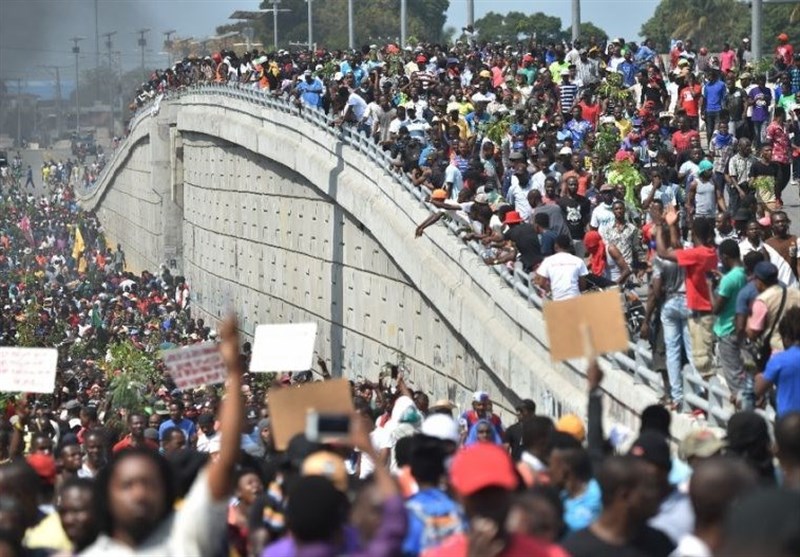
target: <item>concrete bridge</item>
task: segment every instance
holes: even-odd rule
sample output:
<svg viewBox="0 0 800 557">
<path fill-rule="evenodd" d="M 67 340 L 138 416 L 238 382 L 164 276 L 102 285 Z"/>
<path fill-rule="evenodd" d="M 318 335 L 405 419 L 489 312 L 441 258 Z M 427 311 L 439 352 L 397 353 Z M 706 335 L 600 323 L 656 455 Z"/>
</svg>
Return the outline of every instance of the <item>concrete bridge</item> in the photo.
<svg viewBox="0 0 800 557">
<path fill-rule="evenodd" d="M 84 208 L 96 210 L 110 242 L 123 244 L 131 270 L 156 270 L 163 263 L 189 279 L 194 315 L 213 325 L 229 307 L 238 312 L 243 333 L 251 336 L 257 323 L 316 321 L 319 325 L 317 351 L 331 363 L 334 374 L 375 378 L 383 363 L 405 358 L 415 388 L 427 391 L 432 399 L 449 398 L 465 409 L 476 389 L 487 390 L 506 418 L 520 398 L 534 398 L 541 411 L 556 416 L 569 411 L 585 415 L 586 393 L 582 362 L 554 365 L 549 360 L 548 343 L 538 301 L 504 270 L 486 266 L 475 250 L 454 235 L 457 224 L 432 226 L 421 239 L 414 240 L 414 227 L 431 213 L 407 180 L 389 171 L 386 156 L 363 137 L 333 128 L 325 114 L 299 110 L 284 101 L 266 98 L 258 92 L 209 87 L 192 90 L 142 110 L 132 121 L 130 133 L 92 190 L 78 192 Z M 635 428 L 639 410 L 657 400 L 653 373 L 622 354 L 601 361 L 606 372 L 607 418 Z"/>
</svg>

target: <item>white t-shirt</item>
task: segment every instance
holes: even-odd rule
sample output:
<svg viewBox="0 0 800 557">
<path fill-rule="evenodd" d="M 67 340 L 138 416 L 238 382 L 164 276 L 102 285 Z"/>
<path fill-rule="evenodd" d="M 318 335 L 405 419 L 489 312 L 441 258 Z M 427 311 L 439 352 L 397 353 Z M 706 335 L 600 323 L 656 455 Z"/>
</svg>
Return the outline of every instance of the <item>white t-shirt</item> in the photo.
<svg viewBox="0 0 800 557">
<path fill-rule="evenodd" d="M 347 103 L 347 106 L 352 107 L 353 113 L 357 121 L 361 121 L 367 108 L 367 104 L 365 100 L 356 93 L 350 93 Z"/>
<path fill-rule="evenodd" d="M 592 212 L 590 222 L 590 226 L 595 229 L 604 237 L 606 228 L 615 222 L 615 216 L 610 206 L 603 203 L 599 203 Z"/>
<path fill-rule="evenodd" d="M 580 295 L 579 278 L 588 274 L 588 270 L 583 259 L 566 252 L 558 252 L 553 255 L 546 257 L 537 269 L 536 274 L 549 280 L 552 297 L 554 301 L 572 298 Z"/>
<path fill-rule="evenodd" d="M 463 178 L 461 172 L 458 167 L 452 163 L 448 165 L 445 171 L 445 183 L 450 185 L 451 189 L 450 199 L 457 200 L 459 194 L 463 187 Z"/>
</svg>

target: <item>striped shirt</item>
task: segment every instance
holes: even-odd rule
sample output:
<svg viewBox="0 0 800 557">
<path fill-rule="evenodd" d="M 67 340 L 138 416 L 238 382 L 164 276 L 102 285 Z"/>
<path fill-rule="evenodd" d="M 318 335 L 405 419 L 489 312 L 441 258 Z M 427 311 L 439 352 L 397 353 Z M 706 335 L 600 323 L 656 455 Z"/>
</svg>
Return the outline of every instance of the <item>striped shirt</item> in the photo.
<svg viewBox="0 0 800 557">
<path fill-rule="evenodd" d="M 566 113 L 570 112 L 577 96 L 578 89 L 577 85 L 571 83 L 560 85 L 559 89 L 560 91 L 560 96 L 561 112 Z"/>
</svg>

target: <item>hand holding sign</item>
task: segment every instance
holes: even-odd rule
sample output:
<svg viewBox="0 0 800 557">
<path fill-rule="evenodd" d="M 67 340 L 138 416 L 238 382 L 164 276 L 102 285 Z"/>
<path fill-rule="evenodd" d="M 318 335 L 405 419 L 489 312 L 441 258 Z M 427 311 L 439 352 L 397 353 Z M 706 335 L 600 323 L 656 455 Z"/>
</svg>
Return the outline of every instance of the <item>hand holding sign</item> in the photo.
<svg viewBox="0 0 800 557">
<path fill-rule="evenodd" d="M 254 372 L 293 372 L 308 371 L 313 365 L 314 348 L 317 332 L 317 323 L 300 323 L 298 324 L 266 324 L 258 325 L 255 332 L 255 339 L 249 371 Z"/>
<path fill-rule="evenodd" d="M 628 333 L 623 314 L 619 291 L 614 289 L 606 291 L 586 294 L 566 300 L 545 303 L 543 313 L 546 323 L 550 347 L 551 361 L 556 362 L 576 358 L 586 357 L 592 360 L 597 354 L 627 350 L 629 341 Z"/>
</svg>

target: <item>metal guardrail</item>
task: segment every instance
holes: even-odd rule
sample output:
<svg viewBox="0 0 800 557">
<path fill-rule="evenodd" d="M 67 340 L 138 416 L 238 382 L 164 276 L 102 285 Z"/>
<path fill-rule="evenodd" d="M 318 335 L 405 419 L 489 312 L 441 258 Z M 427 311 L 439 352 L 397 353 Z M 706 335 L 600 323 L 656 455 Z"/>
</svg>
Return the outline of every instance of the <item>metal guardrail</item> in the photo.
<svg viewBox="0 0 800 557">
<path fill-rule="evenodd" d="M 393 167 L 391 156 L 371 139 L 348 126 L 334 127 L 334 119 L 323 111 L 299 107 L 284 96 L 279 97 L 249 87 L 212 84 L 204 84 L 168 93 L 162 101 L 173 100 L 189 94 L 204 94 L 234 98 L 301 118 L 337 138 L 366 156 L 393 176 L 394 180 L 422 205 L 433 213 L 434 207 L 425 201 L 423 193 L 414 186 L 406 174 L 397 172 Z M 689 387 L 685 395 L 685 402 L 693 409 L 702 409 L 711 425 L 724 426 L 731 413 L 728 387 L 718 382 L 707 383 L 688 365 L 683 372 Z M 629 345 L 629 353 L 613 353 L 603 356 L 609 363 L 631 375 L 635 384 L 647 385 L 660 395 L 664 393 L 661 375 L 651 369 L 652 354 L 642 341 L 636 338 Z M 495 265 L 491 268 L 532 307 L 541 310 L 543 302 L 527 274 L 516 268 L 511 269 L 505 265 Z M 458 217 L 445 221 L 448 229 L 456 236 L 466 227 L 470 226 L 468 220 Z M 144 119 L 151 114 L 152 103 L 141 107 L 130 121 L 129 127 L 131 131 Z M 121 144 L 95 181 L 93 190 L 97 188 L 105 178 L 117 156 L 124 150 Z M 479 258 L 485 249 L 478 241 L 464 242 Z M 692 392 L 701 389 L 708 390 L 708 400 Z M 85 191 L 86 196 L 93 192 Z"/>
</svg>

